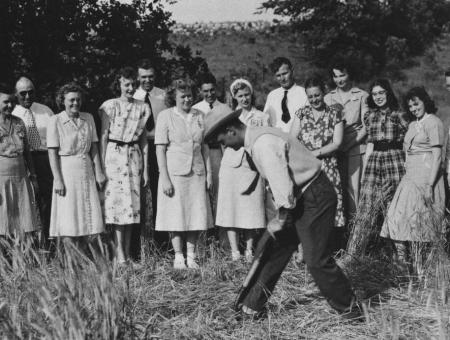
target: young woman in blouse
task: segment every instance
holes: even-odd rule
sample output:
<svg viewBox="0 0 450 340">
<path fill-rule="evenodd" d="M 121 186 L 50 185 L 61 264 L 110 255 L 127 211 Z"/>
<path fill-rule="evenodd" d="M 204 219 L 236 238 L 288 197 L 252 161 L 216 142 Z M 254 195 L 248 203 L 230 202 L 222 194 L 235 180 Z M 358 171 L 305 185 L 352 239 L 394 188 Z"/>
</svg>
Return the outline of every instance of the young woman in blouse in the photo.
<svg viewBox="0 0 450 340">
<path fill-rule="evenodd" d="M 324 101 L 325 91 L 324 81 L 317 77 L 311 77 L 306 80 L 305 85 L 305 89 L 308 100 L 308 105 L 300 109 L 295 113 L 294 120 L 291 125 L 290 134 L 301 141 L 318 159 L 322 160 L 322 168 L 335 189 L 337 196 L 337 203 L 335 219 L 335 227 L 330 238 L 333 242 L 331 246 L 334 251 L 341 249 L 343 245 L 343 229 L 345 222 L 342 187 L 336 154 L 343 140 L 344 126 L 341 114 L 341 107 L 337 105 L 328 106 Z M 301 248 L 299 248 L 299 254 L 301 258 Z"/>
<path fill-rule="evenodd" d="M 160 175 L 158 190 L 158 209 L 156 219 L 156 230 L 170 232 L 172 245 L 175 253 L 173 265 L 175 269 L 199 268 L 196 258 L 196 246 L 200 232 L 208 229 L 212 223 L 211 208 L 207 192 L 210 188 L 212 183 L 212 176 L 209 158 L 209 149 L 203 142 L 205 129 L 203 112 L 193 108 L 195 86 L 192 81 L 184 79 L 173 80 L 166 92 L 166 103 L 169 108 L 159 113 L 155 131 L 155 142 Z M 187 258 L 183 254 L 184 242 L 186 242 L 186 248 Z"/>
<path fill-rule="evenodd" d="M 36 177 L 27 140 L 25 125 L 21 119 L 11 115 L 14 108 L 15 99 L 11 89 L 6 84 L 0 84 L 0 236 L 22 237 L 27 233 L 39 230 L 40 226 L 32 182 L 35 190 L 37 190 L 37 184 Z"/>
<path fill-rule="evenodd" d="M 139 228 L 141 212 L 141 185 L 146 186 L 148 182 L 147 156 L 148 146 L 145 131 L 146 122 L 150 115 L 150 108 L 148 104 L 133 98 L 137 76 L 135 70 L 130 67 L 125 67 L 119 71 L 112 86 L 113 90 L 119 97 L 108 100 L 101 105 L 99 111 L 102 121 L 101 153 L 107 179 L 104 194 L 104 209 L 105 223 L 114 230 L 117 262 L 122 265 L 129 260 L 131 235 L 134 228 Z"/>
<path fill-rule="evenodd" d="M 407 111 L 415 120 L 410 123 L 404 139 L 404 145 L 406 153 L 405 173 L 395 193 L 388 210 L 380 235 L 395 241 L 399 260 L 406 260 L 408 255 L 407 244 L 412 243 L 437 242 L 442 236 L 444 223 L 445 199 L 444 183 L 441 169 L 442 159 L 442 148 L 444 141 L 444 129 L 442 121 L 435 115 L 437 108 L 423 87 L 414 87 L 406 94 L 404 104 Z"/>
<path fill-rule="evenodd" d="M 265 191 L 263 179 L 259 178 L 256 186 L 251 193 L 242 194 L 249 188 L 258 172 L 250 166 L 244 147 L 237 151 L 226 147 L 221 163 L 219 173 L 219 187 L 217 208 L 216 225 L 226 228 L 231 250 L 231 256 L 233 261 L 239 260 L 241 256 L 239 249 L 238 234 L 241 229 L 244 233 L 244 237 L 246 245 L 245 258 L 249 263 L 253 257 L 253 249 L 256 230 L 265 228 L 266 224 L 265 215 Z M 253 105 L 253 89 L 250 83 L 244 79 L 237 79 L 230 85 L 230 92 L 235 103 L 235 108 L 241 111 L 240 120 L 249 126 L 254 127 L 269 126 L 269 115 L 258 110 Z"/>
<path fill-rule="evenodd" d="M 78 242 L 80 237 L 98 234 L 104 232 L 104 226 L 99 196 L 97 186 L 102 189 L 105 179 L 98 150 L 98 140 L 94 120 L 91 114 L 80 111 L 83 97 L 83 90 L 74 82 L 61 87 L 57 95 L 57 104 L 65 109 L 58 114 L 51 117 L 47 130 L 47 143 L 50 163 L 54 179 L 50 228 L 50 237 L 58 237 L 70 241 Z"/>
<path fill-rule="evenodd" d="M 368 244 L 374 236 L 378 236 L 385 212 L 405 172 L 404 165 L 405 157 L 403 149 L 403 141 L 409 123 L 404 113 L 400 111 L 398 101 L 387 79 L 378 79 L 370 86 L 368 104 L 369 109 L 364 118 L 365 127 L 367 131 L 367 146 L 365 155 L 364 166 L 357 216 L 348 247 L 348 253 L 353 256 L 364 255 Z"/>
</svg>

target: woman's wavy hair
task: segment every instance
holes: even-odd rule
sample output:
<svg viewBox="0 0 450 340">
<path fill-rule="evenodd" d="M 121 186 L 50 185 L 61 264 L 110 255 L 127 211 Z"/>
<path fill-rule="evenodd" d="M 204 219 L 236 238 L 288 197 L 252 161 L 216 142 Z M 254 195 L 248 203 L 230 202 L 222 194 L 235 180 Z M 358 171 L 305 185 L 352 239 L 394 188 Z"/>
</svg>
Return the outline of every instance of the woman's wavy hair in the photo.
<svg viewBox="0 0 450 340">
<path fill-rule="evenodd" d="M 399 103 L 397 98 L 388 79 L 377 79 L 370 85 L 369 92 L 369 96 L 367 100 L 367 105 L 368 103 L 369 108 L 374 109 L 378 107 L 373 100 L 372 91 L 374 87 L 379 86 L 385 90 L 386 92 L 387 106 L 393 111 L 395 111 L 399 109 Z"/>
<path fill-rule="evenodd" d="M 180 78 L 172 81 L 171 84 L 167 87 L 165 97 L 165 103 L 167 107 L 172 107 L 176 106 L 176 92 L 179 91 L 183 92 L 187 91 L 191 91 L 193 98 L 193 102 L 195 102 L 196 90 L 195 82 L 188 78 Z"/>
<path fill-rule="evenodd" d="M 115 76 L 115 77 L 110 87 L 111 91 L 115 96 L 119 97 L 121 94 L 120 83 L 120 79 L 122 78 L 133 81 L 133 86 L 135 90 L 137 87 L 137 73 L 135 69 L 129 66 L 127 66 L 120 69 Z"/>
<path fill-rule="evenodd" d="M 65 109 L 64 101 L 65 99 L 65 95 L 72 92 L 79 93 L 81 97 L 81 103 L 83 103 L 86 95 L 85 91 L 81 86 L 74 82 L 70 82 L 60 87 L 56 94 L 56 102 L 58 109 L 63 110 Z"/>
<path fill-rule="evenodd" d="M 410 89 L 406 94 L 403 99 L 404 107 L 410 119 L 414 119 L 413 115 L 409 109 L 409 101 L 415 98 L 419 99 L 424 103 L 424 107 L 425 113 L 431 114 L 435 114 L 437 112 L 437 108 L 434 101 L 431 98 L 423 86 L 418 86 L 420 87 L 415 87 Z"/>
<path fill-rule="evenodd" d="M 305 80 L 304 86 L 305 90 L 309 88 L 316 87 L 318 87 L 322 92 L 324 96 L 326 93 L 325 83 L 322 78 L 318 75 L 312 75 Z"/>
</svg>

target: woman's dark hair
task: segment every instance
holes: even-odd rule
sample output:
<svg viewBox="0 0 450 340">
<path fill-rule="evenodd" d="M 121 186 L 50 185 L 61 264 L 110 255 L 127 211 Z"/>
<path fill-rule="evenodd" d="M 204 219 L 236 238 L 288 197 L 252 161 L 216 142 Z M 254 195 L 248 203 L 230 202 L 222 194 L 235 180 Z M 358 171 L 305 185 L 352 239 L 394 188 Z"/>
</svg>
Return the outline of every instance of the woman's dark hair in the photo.
<svg viewBox="0 0 450 340">
<path fill-rule="evenodd" d="M 81 97 L 81 101 L 83 102 L 85 97 L 85 92 L 81 86 L 74 82 L 72 82 L 62 86 L 57 92 L 56 97 L 56 103 L 59 109 L 64 109 L 65 107 L 64 105 L 65 95 L 72 92 L 79 93 Z"/>
<path fill-rule="evenodd" d="M 367 101 L 369 108 L 374 109 L 378 107 L 373 100 L 372 91 L 374 87 L 378 86 L 382 88 L 386 91 L 386 97 L 387 101 L 386 105 L 393 111 L 398 110 L 399 108 L 399 103 L 397 98 L 394 93 L 390 83 L 387 79 L 377 79 L 370 85 L 369 92 L 369 96 L 367 100 Z"/>
<path fill-rule="evenodd" d="M 434 102 L 430 97 L 423 86 L 419 86 L 421 87 L 415 87 L 409 90 L 405 96 L 403 101 L 404 103 L 404 107 L 408 115 L 413 116 L 409 109 L 409 101 L 415 98 L 417 98 L 423 102 L 424 103 L 424 107 L 425 113 L 431 114 L 435 114 L 437 111 L 437 107 L 436 107 Z"/>
<path fill-rule="evenodd" d="M 120 83 L 120 79 L 122 78 L 133 81 L 133 87 L 136 88 L 137 84 L 137 74 L 135 69 L 131 67 L 127 66 L 122 68 L 121 68 L 116 75 L 113 82 L 110 87 L 110 88 L 112 92 L 115 96 L 120 96 L 121 94 Z"/>
<path fill-rule="evenodd" d="M 321 77 L 317 75 L 313 75 L 313 76 L 307 78 L 304 84 L 305 91 L 307 88 L 318 87 L 322 92 L 324 96 L 326 93 L 325 88 L 325 84 Z"/>
<path fill-rule="evenodd" d="M 191 91 L 192 94 L 194 98 L 193 97 L 193 102 L 195 102 L 195 98 L 196 90 L 195 84 L 191 79 L 187 78 L 183 79 L 177 79 L 172 81 L 171 84 L 167 87 L 165 97 L 165 103 L 167 107 L 174 107 L 176 104 L 176 92 L 179 91 L 183 92 L 187 91 Z"/>
<path fill-rule="evenodd" d="M 291 71 L 292 69 L 292 64 L 290 60 L 288 58 L 284 57 L 276 57 L 269 66 L 270 70 L 275 74 L 279 69 L 282 65 L 287 65 Z"/>
<path fill-rule="evenodd" d="M 334 71 L 332 70 L 338 70 L 347 74 L 350 80 L 353 80 L 353 71 L 352 66 L 348 61 L 344 60 L 338 60 L 331 64 L 330 71 L 330 75 L 333 79 L 334 75 Z"/>
<path fill-rule="evenodd" d="M 8 84 L 1 82 L 0 83 L 0 93 L 5 94 L 6 94 L 10 95 L 14 93 L 13 87 Z"/>
</svg>

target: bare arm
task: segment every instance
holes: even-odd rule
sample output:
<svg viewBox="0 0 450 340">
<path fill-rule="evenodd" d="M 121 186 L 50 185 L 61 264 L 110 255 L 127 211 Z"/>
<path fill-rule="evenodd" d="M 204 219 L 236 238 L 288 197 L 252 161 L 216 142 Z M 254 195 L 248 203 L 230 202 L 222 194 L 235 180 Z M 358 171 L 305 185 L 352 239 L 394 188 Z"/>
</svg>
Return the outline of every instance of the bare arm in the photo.
<svg viewBox="0 0 450 340">
<path fill-rule="evenodd" d="M 300 120 L 297 115 L 294 115 L 293 120 L 289 133 L 292 137 L 297 138 L 298 134 L 299 135 L 301 127 L 301 123 Z"/>
<path fill-rule="evenodd" d="M 340 147 L 343 141 L 344 129 L 344 124 L 345 123 L 341 122 L 337 124 L 336 124 L 334 129 L 333 136 L 333 141 L 319 149 L 313 151 L 313 153 L 318 159 L 329 156 L 336 152 Z"/>
<path fill-rule="evenodd" d="M 212 187 L 212 176 L 211 165 L 209 149 L 208 145 L 205 142 L 201 147 L 202 154 L 205 165 L 206 171 L 207 188 L 209 191 Z"/>
<path fill-rule="evenodd" d="M 100 108 L 99 112 L 101 119 L 101 126 L 100 143 L 99 147 L 101 163 L 104 169 L 105 162 L 106 150 L 108 142 L 109 130 L 110 124 L 110 120 L 108 116 L 104 111 L 104 110 Z"/>
<path fill-rule="evenodd" d="M 139 139 L 139 147 L 140 147 L 143 159 L 143 186 L 146 187 L 148 183 L 149 176 L 148 167 L 148 141 L 146 133 L 145 134 L 145 130 L 141 135 Z M 148 118 L 152 120 L 152 117 Z"/>
<path fill-rule="evenodd" d="M 361 100 L 361 107 L 360 118 L 363 126 L 364 127 L 359 130 L 358 131 L 356 139 L 357 142 L 360 143 L 364 140 L 367 134 L 367 130 L 365 127 L 365 117 L 369 110 L 369 108 L 367 102 L 368 97 L 369 96 L 365 95 L 364 96 Z"/>
<path fill-rule="evenodd" d="M 65 187 L 61 170 L 60 163 L 60 157 L 58 154 L 58 148 L 49 148 L 48 151 L 49 155 L 49 159 L 52 172 L 54 178 L 54 182 L 53 187 L 56 194 L 63 196 L 65 195 Z"/>
<path fill-rule="evenodd" d="M 167 145 L 163 144 L 157 144 L 156 147 L 156 154 L 158 162 L 159 172 L 160 173 L 159 182 L 162 187 L 164 194 L 170 197 L 174 195 L 174 188 L 169 175 L 167 167 L 167 156 L 166 158 Z"/>
<path fill-rule="evenodd" d="M 433 187 L 436 182 L 439 172 L 441 166 L 442 156 L 442 148 L 440 147 L 433 147 L 432 150 L 432 165 L 428 181 L 428 185 L 429 185 Z"/>
<path fill-rule="evenodd" d="M 94 142 L 91 146 L 90 153 L 91 159 L 93 160 L 95 175 L 96 181 L 101 191 L 102 188 L 103 190 L 103 185 L 105 184 L 106 180 L 103 169 L 102 164 L 99 153 L 98 147 L 98 143 Z"/>
</svg>

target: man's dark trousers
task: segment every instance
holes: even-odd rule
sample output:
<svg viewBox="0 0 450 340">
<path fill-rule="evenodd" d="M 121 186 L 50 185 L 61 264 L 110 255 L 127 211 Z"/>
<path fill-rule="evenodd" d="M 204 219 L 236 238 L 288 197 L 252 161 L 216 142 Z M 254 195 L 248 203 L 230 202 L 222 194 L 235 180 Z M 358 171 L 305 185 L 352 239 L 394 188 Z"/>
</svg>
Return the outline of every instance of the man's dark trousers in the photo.
<svg viewBox="0 0 450 340">
<path fill-rule="evenodd" d="M 39 188 L 39 195 L 38 204 L 41 220 L 43 227 L 43 236 L 44 246 L 47 247 L 48 243 L 50 220 L 51 209 L 53 181 L 53 177 L 49 161 L 48 152 L 46 151 L 34 151 L 31 153 L 34 166 L 36 172 L 37 180 Z"/>
<path fill-rule="evenodd" d="M 243 301 L 244 305 L 256 311 L 260 311 L 266 303 L 283 271 L 297 247 L 300 240 L 303 246 L 304 259 L 311 274 L 322 293 L 334 309 L 343 312 L 349 309 L 354 296 L 348 279 L 337 265 L 332 257 L 328 248 L 328 238 L 334 223 L 337 200 L 335 190 L 323 171 L 307 188 L 297 201 L 296 207 L 292 210 L 288 220 L 293 221 L 282 230 L 274 234 L 276 239 L 267 249 L 267 259 L 259 270 L 254 284 Z"/>
</svg>

